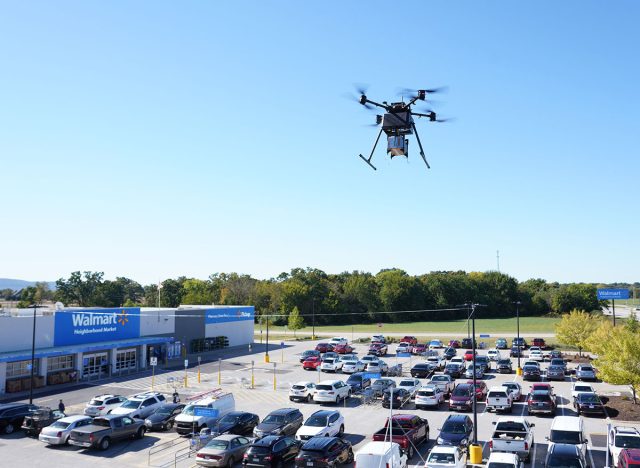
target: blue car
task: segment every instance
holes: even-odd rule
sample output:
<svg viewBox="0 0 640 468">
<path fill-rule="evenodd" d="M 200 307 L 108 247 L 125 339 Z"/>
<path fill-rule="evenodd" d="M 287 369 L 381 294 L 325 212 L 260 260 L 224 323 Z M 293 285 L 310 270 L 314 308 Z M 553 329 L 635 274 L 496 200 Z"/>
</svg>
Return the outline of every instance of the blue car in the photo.
<svg viewBox="0 0 640 468">
<path fill-rule="evenodd" d="M 473 423 L 471 419 L 468 415 L 456 415 L 458 414 L 448 416 L 440 431 L 440 433 L 436 441 L 437 445 L 467 447 L 470 441 L 471 435 L 473 431 Z"/>
</svg>

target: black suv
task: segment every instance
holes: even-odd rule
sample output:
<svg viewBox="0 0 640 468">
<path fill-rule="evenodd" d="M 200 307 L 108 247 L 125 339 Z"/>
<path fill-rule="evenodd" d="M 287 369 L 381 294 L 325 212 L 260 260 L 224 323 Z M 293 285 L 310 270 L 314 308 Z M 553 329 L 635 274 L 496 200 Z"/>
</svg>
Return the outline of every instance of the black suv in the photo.
<svg viewBox="0 0 640 468">
<path fill-rule="evenodd" d="M 295 460 L 296 467 L 304 468 L 309 467 L 334 467 L 339 464 L 349 464 L 353 462 L 354 456 L 351 443 L 347 440 L 336 437 L 314 437 L 305 442 Z"/>
<path fill-rule="evenodd" d="M 233 411 L 228 413 L 219 420 L 217 424 L 213 429 L 218 433 L 223 434 L 249 435 L 253 433 L 254 429 L 259 423 L 259 419 L 258 415 L 249 412 Z"/>
<path fill-rule="evenodd" d="M 422 362 L 416 364 L 411 368 L 410 373 L 412 377 L 417 378 L 428 378 L 435 372 L 435 367 L 432 363 Z"/>
<path fill-rule="evenodd" d="M 243 467 L 252 466 L 269 467 L 283 467 L 287 462 L 292 461 L 296 458 L 300 450 L 301 442 L 297 441 L 291 437 L 270 435 L 256 441 L 250 445 L 243 458 Z"/>
<path fill-rule="evenodd" d="M 289 435 L 293 436 L 302 425 L 303 423 L 303 415 L 298 409 L 292 408 L 284 408 L 270 412 L 253 430 L 253 435 L 258 438 L 267 436 L 268 435 Z"/>
<path fill-rule="evenodd" d="M 472 349 L 474 343 L 471 338 L 463 338 L 461 342 L 461 348 L 468 349 Z M 476 348 L 477 350 L 477 345 Z"/>
<path fill-rule="evenodd" d="M 20 403 L 9 403 L 5 404 L 0 404 L 0 430 L 6 434 L 11 434 L 17 429 L 21 428 L 25 416 L 31 415 L 38 407 L 35 405 Z"/>
<path fill-rule="evenodd" d="M 497 371 L 500 373 L 504 373 L 511 374 L 513 369 L 512 368 L 512 364 L 510 359 L 499 359 L 497 363 Z"/>
</svg>

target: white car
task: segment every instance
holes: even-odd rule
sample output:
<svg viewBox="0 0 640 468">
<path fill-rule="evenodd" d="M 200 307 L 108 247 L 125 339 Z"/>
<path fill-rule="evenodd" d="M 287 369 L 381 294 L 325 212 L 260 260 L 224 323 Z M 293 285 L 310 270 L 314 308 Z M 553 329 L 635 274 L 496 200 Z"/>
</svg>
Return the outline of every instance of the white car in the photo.
<svg viewBox="0 0 640 468">
<path fill-rule="evenodd" d="M 435 349 L 439 349 L 443 347 L 443 344 L 441 340 L 430 340 L 428 348 L 431 350 Z"/>
<path fill-rule="evenodd" d="M 307 440 L 315 436 L 324 437 L 341 436 L 344 432 L 344 418 L 339 411 L 325 410 L 321 410 L 312 414 L 297 431 L 295 437 L 298 440 Z"/>
<path fill-rule="evenodd" d="M 529 361 L 525 361 L 522 365 L 523 369 L 526 366 L 535 366 L 539 369 L 541 369 L 540 363 L 538 361 L 532 360 L 527 360 Z"/>
<path fill-rule="evenodd" d="M 417 392 L 422 386 L 420 380 L 416 378 L 410 378 L 406 379 L 402 379 L 398 384 L 397 388 L 403 388 L 411 394 L 411 398 L 414 398 Z"/>
<path fill-rule="evenodd" d="M 445 401 L 445 394 L 440 387 L 430 385 L 420 388 L 417 392 L 415 398 L 415 405 L 416 409 L 431 408 L 436 408 Z"/>
<path fill-rule="evenodd" d="M 376 360 L 378 361 L 373 361 L 369 362 L 366 366 L 366 371 L 371 373 L 375 373 L 386 374 L 388 370 L 388 366 L 387 363 L 381 360 Z"/>
<path fill-rule="evenodd" d="M 518 455 L 513 453 L 497 452 L 491 452 L 486 467 L 489 468 L 524 468 L 524 463 L 519 459 Z"/>
<path fill-rule="evenodd" d="M 412 353 L 413 349 L 413 347 L 410 343 L 402 342 L 401 341 L 396 348 L 396 354 L 401 353 Z"/>
<path fill-rule="evenodd" d="M 351 395 L 351 387 L 341 380 L 327 380 L 316 384 L 313 400 L 318 403 L 333 403 L 337 404 L 340 400 L 348 399 Z"/>
<path fill-rule="evenodd" d="M 443 370 L 447 363 L 445 358 L 443 356 L 435 355 L 434 356 L 430 356 L 426 358 L 426 362 L 433 363 L 436 367 L 437 370 Z"/>
<path fill-rule="evenodd" d="M 93 397 L 86 405 L 84 411 L 84 415 L 94 417 L 106 415 L 110 413 L 114 409 L 122 405 L 122 403 L 126 401 L 126 397 L 120 395 L 104 394 Z"/>
<path fill-rule="evenodd" d="M 632 448 L 640 448 L 640 433 L 636 428 L 625 426 L 613 426 L 610 432 L 608 440 L 608 448 L 611 455 L 611 459 L 614 463 L 617 461 L 620 453 L 623 449 Z"/>
<path fill-rule="evenodd" d="M 366 365 L 361 361 L 354 359 L 344 360 L 343 358 L 342 372 L 349 374 L 364 371 Z"/>
<path fill-rule="evenodd" d="M 488 357 L 490 361 L 498 361 L 500 358 L 501 360 L 501 354 L 499 350 L 497 349 L 489 349 L 487 353 L 487 357 Z"/>
<path fill-rule="evenodd" d="M 463 357 L 461 356 L 455 356 L 448 362 L 451 364 L 457 364 L 463 367 L 465 366 L 465 361 Z"/>
<path fill-rule="evenodd" d="M 348 344 L 348 342 L 347 338 L 343 337 L 334 337 L 329 341 L 329 345 L 330 344 L 335 347 L 335 346 L 340 345 L 344 345 Z"/>
<path fill-rule="evenodd" d="M 112 410 L 110 414 L 121 415 L 126 415 L 132 418 L 137 418 L 144 419 L 152 413 L 166 401 L 166 399 L 164 395 L 158 392 L 150 392 L 146 393 L 138 394 L 129 398 L 120 406 Z"/>
<path fill-rule="evenodd" d="M 302 381 L 296 383 L 292 385 L 289 391 L 289 397 L 290 401 L 307 402 L 312 402 L 315 389 L 315 383 L 308 381 Z"/>
<path fill-rule="evenodd" d="M 372 355 L 367 355 L 360 358 L 360 360 L 366 364 L 364 365 L 366 365 L 371 362 L 376 361 L 380 361 L 380 357 Z"/>
<path fill-rule="evenodd" d="M 439 445 L 432 448 L 430 452 L 428 453 L 424 467 L 427 468 L 466 468 L 467 464 L 467 452 L 462 450 L 456 446 L 443 446 Z"/>
<path fill-rule="evenodd" d="M 534 360 L 532 361 L 540 362 L 544 361 L 544 356 L 541 350 L 537 350 L 536 352 L 535 350 L 529 352 L 529 360 Z"/>
<path fill-rule="evenodd" d="M 507 388 L 511 397 L 513 402 L 520 401 L 522 398 L 522 389 L 521 385 L 517 382 L 513 381 L 503 382 L 502 386 Z"/>
<path fill-rule="evenodd" d="M 342 369 L 343 361 L 338 357 L 332 358 L 323 359 L 319 369 L 323 372 L 338 372 Z"/>
<path fill-rule="evenodd" d="M 42 429 L 39 435 L 39 440 L 51 445 L 63 445 L 67 444 L 71 431 L 77 428 L 91 424 L 93 420 L 91 417 L 82 415 L 75 415 L 71 416 L 67 416 L 56 421 L 50 425 Z"/>
<path fill-rule="evenodd" d="M 579 393 L 596 393 L 592 386 L 589 384 L 584 383 L 580 382 L 574 382 L 572 385 L 571 393 L 572 399 L 575 399 Z"/>
</svg>

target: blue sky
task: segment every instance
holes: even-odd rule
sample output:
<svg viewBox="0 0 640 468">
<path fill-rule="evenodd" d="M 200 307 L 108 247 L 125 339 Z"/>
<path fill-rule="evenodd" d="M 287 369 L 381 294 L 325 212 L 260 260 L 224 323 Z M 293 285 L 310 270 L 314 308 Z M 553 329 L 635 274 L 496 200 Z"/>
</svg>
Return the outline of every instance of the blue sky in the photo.
<svg viewBox="0 0 640 468">
<path fill-rule="evenodd" d="M 413 274 L 437 270 L 483 271 L 496 268 L 496 250 L 500 250 L 500 269 L 522 280 L 538 276 L 553 281 L 638 281 L 639 118 L 638 7 L 637 2 L 397 2 L 276 2 L 5 2 L 0 15 L 0 153 L 4 210 L 0 277 L 55 279 L 76 270 L 103 270 L 106 277 L 125 276 L 147 283 L 180 275 L 204 278 L 211 273 L 236 271 L 264 279 L 295 267 L 315 267 L 331 272 L 399 267 Z M 412 138 L 409 160 L 389 160 L 381 146 L 374 157 L 375 173 L 356 156 L 369 151 L 376 134 L 372 114 L 342 96 L 364 81 L 371 99 L 392 100 L 398 87 L 450 86 L 435 109 L 456 122 L 436 125 L 419 120 L 418 127 L 432 170 L 426 170 Z"/>
</svg>

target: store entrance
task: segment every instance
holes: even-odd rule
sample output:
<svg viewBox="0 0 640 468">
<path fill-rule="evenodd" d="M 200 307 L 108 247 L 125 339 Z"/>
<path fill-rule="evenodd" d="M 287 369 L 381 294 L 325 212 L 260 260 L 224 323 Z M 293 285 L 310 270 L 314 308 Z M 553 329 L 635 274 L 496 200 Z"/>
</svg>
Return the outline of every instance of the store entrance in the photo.
<svg viewBox="0 0 640 468">
<path fill-rule="evenodd" d="M 96 376 L 106 376 L 109 374 L 108 365 L 108 352 L 100 353 L 88 354 L 83 356 L 83 378 L 88 378 Z"/>
</svg>

